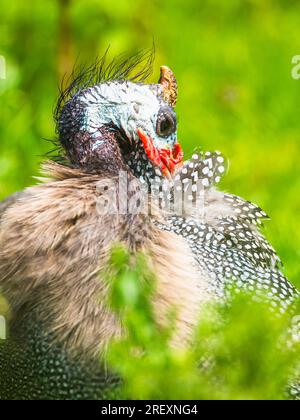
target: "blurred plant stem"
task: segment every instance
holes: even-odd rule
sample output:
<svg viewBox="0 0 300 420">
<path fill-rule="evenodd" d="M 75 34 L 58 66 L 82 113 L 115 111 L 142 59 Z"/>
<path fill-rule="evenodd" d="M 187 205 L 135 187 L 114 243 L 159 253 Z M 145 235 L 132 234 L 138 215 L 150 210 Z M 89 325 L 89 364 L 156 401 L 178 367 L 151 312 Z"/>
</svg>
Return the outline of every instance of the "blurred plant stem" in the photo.
<svg viewBox="0 0 300 420">
<path fill-rule="evenodd" d="M 73 41 L 71 25 L 71 6 L 72 0 L 58 0 L 59 12 L 59 19 L 58 23 L 59 27 L 58 48 L 58 75 L 59 81 L 63 81 L 66 74 L 70 74 L 72 70 L 74 64 L 73 47 Z"/>
</svg>

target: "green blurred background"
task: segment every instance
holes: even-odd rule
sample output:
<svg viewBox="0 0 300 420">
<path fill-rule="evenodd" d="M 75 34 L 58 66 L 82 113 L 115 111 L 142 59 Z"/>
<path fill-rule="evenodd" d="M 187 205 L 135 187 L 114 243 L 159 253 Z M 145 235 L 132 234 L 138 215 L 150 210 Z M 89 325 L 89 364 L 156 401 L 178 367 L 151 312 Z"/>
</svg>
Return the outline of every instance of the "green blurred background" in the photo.
<svg viewBox="0 0 300 420">
<path fill-rule="evenodd" d="M 206 150 L 221 150 L 230 160 L 230 170 L 222 185 L 224 189 L 249 199 L 262 206 L 272 216 L 272 223 L 268 225 L 267 235 L 278 251 L 285 264 L 287 276 L 300 287 L 300 173 L 299 169 L 300 147 L 300 82 L 291 78 L 292 57 L 300 53 L 300 0 L 134 0 L 48 0 L 10 1 L 0 0 L 0 55 L 6 60 L 6 79 L 0 79 L 0 198 L 33 182 L 32 176 L 38 174 L 38 168 L 44 154 L 53 147 L 42 138 L 55 138 L 52 112 L 58 92 L 58 86 L 63 74 L 70 71 L 77 57 L 83 62 L 89 62 L 103 53 L 110 43 L 110 56 L 126 51 L 131 52 L 152 46 L 153 37 L 156 45 L 156 56 L 153 80 L 158 78 L 160 64 L 166 64 L 174 70 L 178 79 L 180 94 L 177 109 L 179 117 L 179 137 L 188 156 L 196 146 Z"/>
</svg>

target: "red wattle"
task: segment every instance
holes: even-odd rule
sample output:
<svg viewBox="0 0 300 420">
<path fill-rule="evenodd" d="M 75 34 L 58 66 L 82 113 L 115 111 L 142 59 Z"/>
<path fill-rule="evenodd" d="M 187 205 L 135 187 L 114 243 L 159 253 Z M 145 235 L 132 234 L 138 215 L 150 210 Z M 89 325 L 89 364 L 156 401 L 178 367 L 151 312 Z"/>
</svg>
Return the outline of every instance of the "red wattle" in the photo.
<svg viewBox="0 0 300 420">
<path fill-rule="evenodd" d="M 181 167 L 183 163 L 183 152 L 181 147 L 177 142 L 172 149 L 158 149 L 154 146 L 153 141 L 150 136 L 147 136 L 143 130 L 139 128 L 137 131 L 139 137 L 143 144 L 144 149 L 147 156 L 155 165 L 159 167 L 162 172 L 164 176 L 169 176 L 170 173 L 173 174 L 177 168 Z"/>
</svg>

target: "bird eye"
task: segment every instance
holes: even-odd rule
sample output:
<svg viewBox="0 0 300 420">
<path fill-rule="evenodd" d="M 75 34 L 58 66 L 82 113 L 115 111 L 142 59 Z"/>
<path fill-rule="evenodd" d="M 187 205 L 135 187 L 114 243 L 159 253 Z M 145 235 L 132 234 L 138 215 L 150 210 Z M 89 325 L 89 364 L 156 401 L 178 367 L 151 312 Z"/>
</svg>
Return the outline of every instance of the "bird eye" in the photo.
<svg viewBox="0 0 300 420">
<path fill-rule="evenodd" d="M 174 112 L 167 108 L 168 109 L 164 108 L 160 110 L 158 114 L 156 131 L 159 136 L 163 137 L 167 137 L 174 133 L 176 130 L 176 116 Z"/>
</svg>

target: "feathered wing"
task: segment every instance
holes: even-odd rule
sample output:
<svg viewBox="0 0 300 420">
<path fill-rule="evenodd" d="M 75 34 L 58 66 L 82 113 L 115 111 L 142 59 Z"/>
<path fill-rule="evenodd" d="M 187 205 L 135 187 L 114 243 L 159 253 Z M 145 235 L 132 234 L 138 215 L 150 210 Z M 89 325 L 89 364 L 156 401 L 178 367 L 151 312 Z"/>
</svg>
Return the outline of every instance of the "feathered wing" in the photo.
<svg viewBox="0 0 300 420">
<path fill-rule="evenodd" d="M 177 179 L 181 184 L 185 179 L 190 181 L 185 184 L 190 190 L 188 196 L 188 203 L 185 208 L 186 213 L 180 216 L 174 215 L 169 219 L 169 223 L 164 228 L 184 237 L 188 243 L 192 251 L 200 272 L 204 272 L 208 275 L 211 290 L 214 294 L 222 298 L 226 295 L 227 288 L 233 287 L 254 292 L 258 298 L 264 299 L 268 297 L 271 307 L 282 312 L 289 310 L 295 313 L 295 302 L 299 297 L 299 292 L 287 279 L 282 272 L 282 264 L 276 252 L 261 232 L 263 221 L 268 218 L 267 214 L 258 206 L 237 196 L 216 191 L 214 187 L 221 179 L 226 170 L 225 160 L 220 153 L 208 152 L 204 154 L 195 154 L 190 161 L 185 164 L 182 171 L 177 175 Z M 290 394 L 293 399 L 300 399 L 300 380 L 290 384 Z M 295 336 L 299 335 L 300 326 L 299 322 L 291 328 L 296 332 Z"/>
<path fill-rule="evenodd" d="M 174 185 L 176 189 L 176 182 L 182 186 L 183 192 L 187 192 L 183 214 L 170 216 L 166 225 L 160 225 L 161 228 L 175 233 L 185 238 L 192 251 L 200 272 L 205 272 L 210 279 L 210 288 L 217 296 L 224 296 L 227 287 L 235 287 L 252 291 L 259 295 L 267 295 L 270 299 L 271 305 L 284 311 L 291 306 L 298 294 L 296 290 L 281 272 L 281 262 L 275 251 L 260 231 L 263 220 L 268 218 L 265 212 L 254 204 L 239 197 L 217 191 L 214 187 L 221 179 L 226 170 L 225 160 L 219 152 L 201 154 L 195 154 L 190 161 L 187 161 L 179 173 L 175 176 Z"/>
</svg>

